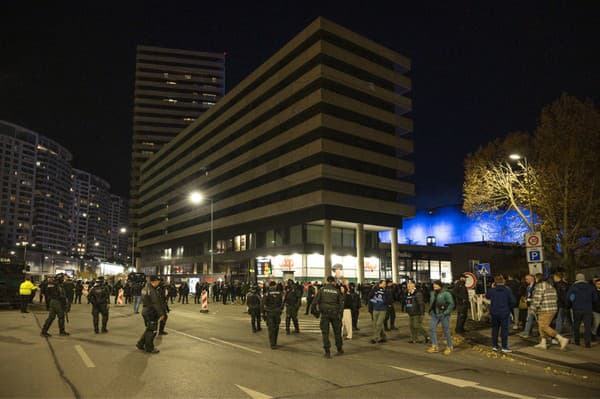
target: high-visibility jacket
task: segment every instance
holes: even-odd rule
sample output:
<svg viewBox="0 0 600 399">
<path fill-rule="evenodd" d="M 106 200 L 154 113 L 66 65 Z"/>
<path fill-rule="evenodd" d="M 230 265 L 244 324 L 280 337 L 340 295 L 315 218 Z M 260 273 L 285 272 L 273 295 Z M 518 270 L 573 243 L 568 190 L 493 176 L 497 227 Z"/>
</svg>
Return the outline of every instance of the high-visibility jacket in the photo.
<svg viewBox="0 0 600 399">
<path fill-rule="evenodd" d="M 27 280 L 20 284 L 20 295 L 31 295 L 32 291 L 36 290 L 37 288 L 31 281 Z"/>
</svg>

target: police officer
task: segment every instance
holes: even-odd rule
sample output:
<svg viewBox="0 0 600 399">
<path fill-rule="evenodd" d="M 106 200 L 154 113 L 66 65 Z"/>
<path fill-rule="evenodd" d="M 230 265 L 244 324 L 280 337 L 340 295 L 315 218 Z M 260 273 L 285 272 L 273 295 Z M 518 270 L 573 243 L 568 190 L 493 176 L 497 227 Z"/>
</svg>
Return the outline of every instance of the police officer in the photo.
<svg viewBox="0 0 600 399">
<path fill-rule="evenodd" d="M 71 305 L 74 301 L 75 293 L 75 285 L 71 277 L 67 275 L 64 275 L 64 279 L 63 286 L 67 300 L 67 312 L 71 310 Z"/>
<path fill-rule="evenodd" d="M 248 307 L 248 312 L 251 317 L 251 323 L 253 332 L 261 331 L 260 323 L 261 311 L 260 309 L 261 305 L 261 297 L 258 291 L 258 286 L 253 285 L 250 290 L 246 297 L 246 303 Z"/>
<path fill-rule="evenodd" d="M 317 293 L 313 301 L 313 314 L 321 314 L 320 327 L 323 339 L 323 345 L 325 352 L 325 358 L 331 358 L 330 349 L 331 345 L 329 337 L 329 328 L 331 324 L 333 330 L 337 349 L 337 355 L 341 355 L 344 353 L 343 348 L 343 344 L 341 328 L 341 318 L 344 303 L 343 296 L 338 288 L 335 284 L 335 277 L 329 276 L 326 283 Z"/>
<path fill-rule="evenodd" d="M 301 298 L 302 292 L 299 293 L 293 280 L 289 279 L 287 283 L 285 290 L 285 295 L 284 300 L 286 312 L 286 334 L 289 335 L 290 333 L 290 325 L 293 320 L 294 326 L 294 333 L 299 333 L 298 312 L 301 302 Z"/>
<path fill-rule="evenodd" d="M 271 281 L 267 292 L 263 300 L 263 315 L 268 327 L 271 349 L 277 349 L 277 340 L 283 304 L 282 292 L 277 288 L 277 284 L 275 281 Z"/>
<path fill-rule="evenodd" d="M 168 297 L 168 288 L 161 277 L 157 290 L 159 295 L 161 299 L 161 303 L 163 307 L 164 313 L 164 317 L 159 321 L 159 325 L 158 334 L 161 335 L 168 335 L 168 332 L 165 331 L 165 328 L 168 317 L 168 313 L 171 311 L 168 305 L 169 298 Z"/>
<path fill-rule="evenodd" d="M 99 314 L 102 313 L 102 333 L 108 333 L 107 325 L 109 314 L 110 290 L 107 285 L 105 285 L 104 277 L 100 276 L 93 287 L 88 294 L 88 298 L 92 306 L 92 311 L 94 331 L 97 335 L 99 332 Z"/>
<path fill-rule="evenodd" d="M 48 337 L 52 336 L 47 332 L 55 318 L 58 317 L 59 329 L 59 335 L 64 336 L 71 335 L 65 331 L 65 316 L 67 305 L 67 300 L 63 286 L 62 287 L 63 273 L 56 275 L 52 281 L 47 284 L 46 291 L 46 300 L 49 301 L 49 314 L 42 328 L 41 336 Z"/>
<path fill-rule="evenodd" d="M 157 332 L 158 324 L 159 320 L 164 319 L 165 315 L 162 299 L 157 289 L 160 281 L 158 276 L 152 275 L 154 276 L 150 276 L 150 283 L 146 285 L 142 292 L 142 299 L 143 307 L 142 314 L 146 328 L 136 345 L 137 348 L 146 352 L 154 354 L 159 353 L 158 349 L 154 347 L 154 339 Z"/>
</svg>

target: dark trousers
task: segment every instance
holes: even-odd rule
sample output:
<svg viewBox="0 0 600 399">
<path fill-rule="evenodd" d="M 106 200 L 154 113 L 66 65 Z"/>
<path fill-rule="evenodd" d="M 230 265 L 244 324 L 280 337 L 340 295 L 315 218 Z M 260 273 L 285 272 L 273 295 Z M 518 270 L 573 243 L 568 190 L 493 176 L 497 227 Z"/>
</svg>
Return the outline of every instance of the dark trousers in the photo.
<svg viewBox="0 0 600 399">
<path fill-rule="evenodd" d="M 199 292 L 197 292 L 194 297 L 194 303 L 196 304 L 200 304 L 201 302 L 201 293 Z"/>
<path fill-rule="evenodd" d="M 281 312 L 267 312 L 266 316 L 266 320 L 269 334 L 269 340 L 271 347 L 277 346 L 277 341 L 280 323 L 281 321 Z"/>
<path fill-rule="evenodd" d="M 502 348 L 508 349 L 508 340 L 510 319 L 510 315 L 502 316 L 502 317 L 491 315 L 492 325 L 492 347 L 498 347 L 498 336 L 500 331 L 501 336 Z"/>
<path fill-rule="evenodd" d="M 158 329 L 159 333 L 165 332 L 164 331 L 168 317 L 168 316 L 166 313 L 163 319 L 159 321 L 159 327 Z"/>
<path fill-rule="evenodd" d="M 75 296 L 74 303 L 82 304 L 81 303 L 82 293 L 77 293 Z"/>
<path fill-rule="evenodd" d="M 591 347 L 591 329 L 593 316 L 593 312 L 585 312 L 577 311 L 573 310 L 573 329 L 574 343 L 579 346 L 580 342 L 580 325 L 582 321 L 584 325 L 584 341 L 586 347 Z"/>
<path fill-rule="evenodd" d="M 358 328 L 359 310 L 357 309 L 351 309 L 352 324 L 353 330 L 359 329 Z"/>
<path fill-rule="evenodd" d="M 395 329 L 395 324 L 396 314 L 395 309 L 393 305 L 388 305 L 387 311 L 386 314 L 384 321 L 384 326 L 385 330 Z M 388 324 L 388 320 L 389 322 L 389 327 Z"/>
<path fill-rule="evenodd" d="M 249 313 L 251 317 L 251 321 L 252 331 L 255 332 L 261 330 L 260 323 L 261 316 L 260 314 L 260 310 L 261 309 L 258 308 L 254 309 L 249 309 Z"/>
<path fill-rule="evenodd" d="M 20 302 L 21 308 L 21 312 L 23 313 L 27 313 L 28 311 L 28 305 L 30 301 L 31 297 L 30 295 L 20 295 L 21 304 Z"/>
<path fill-rule="evenodd" d="M 465 331 L 464 327 L 467 317 L 469 306 L 465 304 L 461 304 L 456 306 L 457 314 L 457 320 L 456 325 L 455 332 L 461 334 L 465 333 Z"/>
<path fill-rule="evenodd" d="M 93 323 L 94 331 L 97 332 L 99 331 L 99 315 L 102 314 L 102 331 L 107 331 L 107 324 L 109 316 L 108 304 L 100 304 L 96 305 L 93 305 L 92 308 Z"/>
<path fill-rule="evenodd" d="M 65 311 L 62 304 L 59 300 L 55 299 L 51 299 L 49 302 L 49 313 L 48 317 L 45 322 L 42 329 L 43 332 L 47 332 L 55 318 L 58 317 L 59 331 L 64 333 L 65 329 Z"/>
<path fill-rule="evenodd" d="M 305 313 L 305 315 L 308 315 L 309 312 L 313 301 L 314 297 L 307 297 L 307 303 Z"/>
<path fill-rule="evenodd" d="M 331 345 L 329 337 L 329 331 L 330 325 L 333 330 L 336 347 L 338 351 L 342 350 L 343 343 L 342 338 L 342 334 L 341 315 L 337 312 L 322 312 L 320 317 L 320 328 L 322 333 L 323 343 L 323 347 L 327 353 L 329 352 Z"/>
<path fill-rule="evenodd" d="M 298 310 L 299 310 L 298 306 L 286 306 L 286 332 L 289 333 L 290 331 L 290 326 L 291 322 L 293 322 L 295 331 L 299 332 L 298 314 Z"/>
<path fill-rule="evenodd" d="M 146 352 L 151 352 L 154 348 L 154 339 L 157 332 L 158 324 L 158 315 L 153 310 L 147 311 L 145 308 L 142 312 L 142 314 L 146 328 L 145 328 L 144 332 L 138 341 L 137 345 L 139 348 L 143 348 Z"/>
</svg>

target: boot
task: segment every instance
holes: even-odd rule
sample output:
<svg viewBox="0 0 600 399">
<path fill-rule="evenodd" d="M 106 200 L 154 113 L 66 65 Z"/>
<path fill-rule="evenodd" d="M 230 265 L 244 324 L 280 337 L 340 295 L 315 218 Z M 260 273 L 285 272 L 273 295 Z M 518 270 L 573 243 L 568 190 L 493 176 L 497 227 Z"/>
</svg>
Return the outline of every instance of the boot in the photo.
<svg viewBox="0 0 600 399">
<path fill-rule="evenodd" d="M 561 334 L 557 334 L 556 337 L 560 345 L 560 349 L 563 350 L 565 349 L 569 342 L 569 339 L 560 335 Z"/>
<path fill-rule="evenodd" d="M 289 335 L 290 335 L 290 318 L 286 318 L 286 334 Z"/>
<path fill-rule="evenodd" d="M 547 348 L 547 343 L 546 338 L 542 338 L 539 344 L 538 344 L 533 347 L 546 350 Z"/>
</svg>

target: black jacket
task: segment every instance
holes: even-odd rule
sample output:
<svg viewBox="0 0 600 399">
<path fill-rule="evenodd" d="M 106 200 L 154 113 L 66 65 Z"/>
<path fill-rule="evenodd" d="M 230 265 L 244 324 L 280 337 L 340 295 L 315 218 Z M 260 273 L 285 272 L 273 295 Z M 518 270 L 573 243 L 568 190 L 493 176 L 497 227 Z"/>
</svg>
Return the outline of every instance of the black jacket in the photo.
<svg viewBox="0 0 600 399">
<path fill-rule="evenodd" d="M 145 311 L 150 311 L 158 317 L 165 315 L 165 310 L 163 305 L 163 301 L 162 297 L 158 291 L 152 284 L 148 283 L 142 291 L 142 303 Z"/>
<path fill-rule="evenodd" d="M 323 286 L 317 293 L 314 299 L 312 306 L 316 308 L 321 313 L 342 313 L 343 310 L 344 300 L 343 296 L 338 288 L 334 284 L 328 283 Z"/>
<path fill-rule="evenodd" d="M 422 292 L 416 289 L 412 292 L 407 292 L 405 298 L 405 304 L 406 312 L 411 316 L 420 315 L 424 315 L 425 311 L 425 306 Z"/>
</svg>

